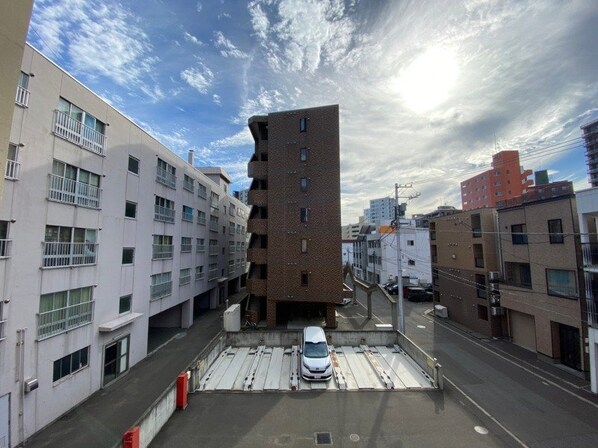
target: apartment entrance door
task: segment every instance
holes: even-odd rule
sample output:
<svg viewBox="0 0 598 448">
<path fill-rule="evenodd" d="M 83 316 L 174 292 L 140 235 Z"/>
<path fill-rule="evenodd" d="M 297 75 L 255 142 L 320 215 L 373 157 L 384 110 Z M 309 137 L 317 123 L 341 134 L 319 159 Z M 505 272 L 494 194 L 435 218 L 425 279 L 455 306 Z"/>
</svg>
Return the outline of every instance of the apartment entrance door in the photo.
<svg viewBox="0 0 598 448">
<path fill-rule="evenodd" d="M 561 362 L 562 364 L 577 370 L 581 370 L 581 355 L 579 333 L 579 329 L 577 328 L 562 324 L 559 324 L 560 344 Z"/>
<path fill-rule="evenodd" d="M 104 371 L 103 386 L 106 386 L 128 370 L 129 364 L 129 336 L 126 336 L 118 340 L 105 346 L 104 353 Z"/>
<path fill-rule="evenodd" d="M 0 448 L 9 448 L 10 444 L 10 393 L 0 397 Z"/>
</svg>

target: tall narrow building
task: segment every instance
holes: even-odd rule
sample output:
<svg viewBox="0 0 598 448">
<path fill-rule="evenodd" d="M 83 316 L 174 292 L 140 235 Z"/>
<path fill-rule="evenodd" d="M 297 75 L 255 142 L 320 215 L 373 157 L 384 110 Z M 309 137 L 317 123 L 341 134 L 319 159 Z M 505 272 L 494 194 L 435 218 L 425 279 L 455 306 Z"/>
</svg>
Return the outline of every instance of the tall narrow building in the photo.
<svg viewBox="0 0 598 448">
<path fill-rule="evenodd" d="M 248 196 L 249 205 L 253 205 L 248 223 L 248 230 L 251 234 L 248 250 L 248 260 L 251 264 L 247 284 L 251 304 L 262 318 L 264 313 L 269 327 L 282 326 L 295 317 L 308 317 L 325 316 L 327 328 L 336 328 L 335 304 L 342 300 L 342 270 L 340 210 L 339 112 L 338 104 L 308 109 L 273 113 L 266 116 L 250 117 L 248 124 L 255 141 L 255 152 L 248 165 L 248 176 L 253 179 Z"/>
</svg>

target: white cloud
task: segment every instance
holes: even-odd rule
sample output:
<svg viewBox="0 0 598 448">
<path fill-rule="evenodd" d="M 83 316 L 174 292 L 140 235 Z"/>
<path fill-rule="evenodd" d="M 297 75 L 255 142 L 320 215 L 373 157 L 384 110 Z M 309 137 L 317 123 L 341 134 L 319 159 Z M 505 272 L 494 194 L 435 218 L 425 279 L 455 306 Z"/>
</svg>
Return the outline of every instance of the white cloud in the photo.
<svg viewBox="0 0 598 448">
<path fill-rule="evenodd" d="M 238 116 L 234 119 L 234 123 L 247 125 L 247 119 L 254 115 L 266 114 L 272 112 L 288 105 L 288 101 L 280 91 L 276 90 L 267 90 L 262 86 L 254 98 L 249 99 L 242 105 Z"/>
<path fill-rule="evenodd" d="M 218 105 L 221 106 L 221 97 L 219 95 L 215 94 L 213 94 L 213 102 Z"/>
<path fill-rule="evenodd" d="M 249 58 L 248 54 L 247 54 L 240 50 L 228 39 L 224 35 L 221 31 L 215 31 L 214 34 L 214 43 L 216 48 L 219 49 L 221 55 L 227 58 L 229 57 L 234 58 Z"/>
<path fill-rule="evenodd" d="M 184 37 L 187 42 L 190 42 L 199 46 L 203 46 L 204 45 L 202 41 L 200 40 L 195 36 L 187 32 L 185 32 L 184 35 Z"/>
<path fill-rule="evenodd" d="M 244 127 L 241 131 L 231 136 L 220 139 L 215 141 L 210 144 L 211 147 L 217 148 L 236 147 L 248 145 L 253 145 L 254 141 L 248 128 L 249 127 Z"/>
<path fill-rule="evenodd" d="M 200 62 L 198 67 L 192 67 L 186 69 L 181 72 L 181 78 L 194 88 L 199 92 L 203 94 L 207 94 L 208 90 L 211 86 L 214 80 L 214 76 L 211 70 L 206 66 Z"/>
<path fill-rule="evenodd" d="M 203 7 L 203 6 L 201 2 L 197 2 L 196 6 L 196 10 L 199 14 L 200 13 Z"/>
<path fill-rule="evenodd" d="M 265 40 L 267 39 L 270 25 L 267 15 L 260 5 L 260 0 L 256 1 L 253 1 L 248 4 L 248 7 L 251 18 L 252 25 L 255 33 L 260 39 Z"/>
</svg>

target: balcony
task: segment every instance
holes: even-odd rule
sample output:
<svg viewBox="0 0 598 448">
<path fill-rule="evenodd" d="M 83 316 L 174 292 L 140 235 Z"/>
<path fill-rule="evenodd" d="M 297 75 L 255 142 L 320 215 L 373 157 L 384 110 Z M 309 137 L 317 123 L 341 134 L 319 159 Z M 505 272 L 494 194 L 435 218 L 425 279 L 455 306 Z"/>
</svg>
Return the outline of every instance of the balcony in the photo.
<svg viewBox="0 0 598 448">
<path fill-rule="evenodd" d="M 248 261 L 258 264 L 267 264 L 267 259 L 268 249 L 264 248 L 251 248 L 247 250 L 247 257 Z"/>
<path fill-rule="evenodd" d="M 213 269 L 208 271 L 208 281 L 210 281 L 214 280 L 218 278 L 218 269 Z"/>
<path fill-rule="evenodd" d="M 155 205 L 155 211 L 154 220 L 164 222 L 171 223 L 175 223 L 175 210 L 172 208 L 162 207 L 164 206 Z"/>
<path fill-rule="evenodd" d="M 7 160 L 6 170 L 5 174 L 5 178 L 9 180 L 18 180 L 20 176 L 21 163 L 11 160 Z"/>
<path fill-rule="evenodd" d="M 152 244 L 152 259 L 154 260 L 169 259 L 173 257 L 173 245 L 168 245 Z"/>
<path fill-rule="evenodd" d="M 157 166 L 157 170 L 156 181 L 172 189 L 176 189 L 176 175 L 161 166 Z"/>
<path fill-rule="evenodd" d="M 209 230 L 214 232 L 218 232 L 218 222 L 216 221 L 210 221 Z"/>
<path fill-rule="evenodd" d="M 169 295 L 172 293 L 172 281 L 167 281 L 167 282 L 151 285 L 150 290 L 150 300 L 156 300 Z"/>
<path fill-rule="evenodd" d="M 187 275 L 181 276 L 179 279 L 179 286 L 183 286 L 189 284 L 191 281 L 191 275 L 190 273 Z"/>
<path fill-rule="evenodd" d="M 72 305 L 37 314 L 37 339 L 41 340 L 88 324 L 93 321 L 94 307 L 94 301 L 86 302 Z"/>
<path fill-rule="evenodd" d="M 219 252 L 218 247 L 219 246 L 214 245 L 210 245 L 209 250 L 209 255 L 212 256 L 218 255 Z"/>
<path fill-rule="evenodd" d="M 268 204 L 268 190 L 250 190 L 248 193 L 248 204 L 262 207 L 266 207 Z"/>
<path fill-rule="evenodd" d="M 267 280 L 265 279 L 251 278 L 247 280 L 247 292 L 254 295 L 259 296 L 267 296 Z"/>
<path fill-rule="evenodd" d="M 199 253 L 204 253 L 206 251 L 206 247 L 205 244 L 198 244 L 196 247 L 196 252 Z"/>
<path fill-rule="evenodd" d="M 585 268 L 598 268 L 598 243 L 582 243 L 583 263 Z"/>
<path fill-rule="evenodd" d="M 16 104 L 22 107 L 28 107 L 29 98 L 30 96 L 30 92 L 26 89 L 20 86 L 17 86 L 17 89 L 15 101 Z"/>
<path fill-rule="evenodd" d="M 103 134 L 62 112 L 56 110 L 55 115 L 54 134 L 59 137 L 75 144 L 94 153 L 101 155 L 105 155 L 105 144 L 106 138 Z"/>
<path fill-rule="evenodd" d="M 52 174 L 49 174 L 49 194 L 48 199 L 52 201 L 76 205 L 88 208 L 99 209 L 101 200 L 101 189 L 92 185 L 79 182 Z"/>
<path fill-rule="evenodd" d="M 263 179 L 261 180 L 267 179 L 267 174 L 268 162 L 260 161 L 251 161 L 248 165 L 248 177 L 256 179 Z"/>
<path fill-rule="evenodd" d="M 0 259 L 5 258 L 9 258 L 11 255 L 11 250 L 12 240 L 8 239 L 0 239 Z"/>
<path fill-rule="evenodd" d="M 264 219 L 250 218 L 247 223 L 247 232 L 262 235 L 267 235 L 268 226 L 267 225 L 268 219 Z"/>
<path fill-rule="evenodd" d="M 79 266 L 92 265 L 96 264 L 97 256 L 97 250 L 98 244 L 94 243 L 74 243 L 52 242 L 43 242 L 43 249 L 42 268 L 68 267 Z"/>
</svg>

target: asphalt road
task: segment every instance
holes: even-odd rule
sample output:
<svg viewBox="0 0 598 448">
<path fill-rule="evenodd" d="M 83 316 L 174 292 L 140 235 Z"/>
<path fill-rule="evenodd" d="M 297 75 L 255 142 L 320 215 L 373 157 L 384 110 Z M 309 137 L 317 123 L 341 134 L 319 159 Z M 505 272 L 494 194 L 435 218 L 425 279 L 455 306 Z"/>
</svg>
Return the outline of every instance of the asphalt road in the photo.
<svg viewBox="0 0 598 448">
<path fill-rule="evenodd" d="M 405 300 L 406 335 L 429 353 L 436 357 L 443 366 L 445 379 L 445 394 L 489 420 L 499 429 L 508 445 L 524 447 L 598 447 L 598 398 L 590 392 L 588 382 L 557 367 L 537 360 L 534 354 L 505 341 L 489 339 L 463 330 L 446 321 L 426 315 L 425 310 L 433 308 L 431 303 L 412 303 Z M 382 323 L 391 323 L 390 308 L 383 297 L 373 296 L 373 319 Z M 364 297 L 358 297 L 360 303 L 344 314 L 349 315 L 354 312 L 366 314 Z"/>
</svg>

